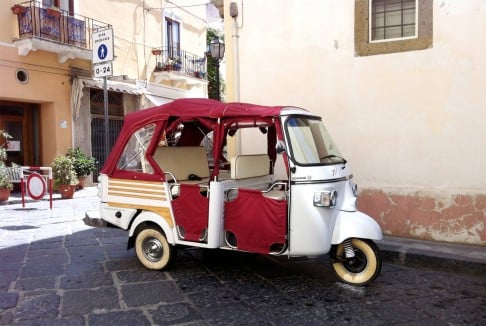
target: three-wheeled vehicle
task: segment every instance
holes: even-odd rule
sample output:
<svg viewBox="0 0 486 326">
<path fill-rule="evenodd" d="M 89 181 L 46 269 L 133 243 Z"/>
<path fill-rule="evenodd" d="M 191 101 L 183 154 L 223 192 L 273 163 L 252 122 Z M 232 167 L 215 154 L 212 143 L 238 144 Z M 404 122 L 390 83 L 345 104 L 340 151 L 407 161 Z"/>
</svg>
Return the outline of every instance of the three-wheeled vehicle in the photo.
<svg viewBox="0 0 486 326">
<path fill-rule="evenodd" d="M 294 257 L 330 254 L 332 265 L 339 279 L 349 284 L 360 285 L 369 284 L 379 273 L 382 265 L 379 250 L 373 240 L 382 240 L 382 232 L 376 221 L 356 209 L 357 187 L 352 180 L 352 172 L 325 128 L 321 118 L 301 108 L 276 106 L 263 106 L 244 103 L 224 103 L 208 99 L 180 99 L 164 105 L 127 114 L 118 138 L 100 173 L 99 181 L 100 211 L 86 213 L 86 224 L 115 226 L 128 231 L 128 248 L 134 247 L 139 261 L 149 269 L 163 269 L 172 261 L 176 245 L 235 250 L 270 255 Z M 227 157 L 226 146 L 237 133 L 243 133 L 241 152 L 252 153 Z"/>
</svg>

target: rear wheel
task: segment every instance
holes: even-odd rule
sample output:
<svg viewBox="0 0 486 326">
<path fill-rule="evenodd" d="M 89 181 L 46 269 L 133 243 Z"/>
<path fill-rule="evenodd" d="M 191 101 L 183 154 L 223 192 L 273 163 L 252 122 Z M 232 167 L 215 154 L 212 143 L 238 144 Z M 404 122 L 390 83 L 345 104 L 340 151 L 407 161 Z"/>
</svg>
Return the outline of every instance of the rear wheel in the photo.
<svg viewBox="0 0 486 326">
<path fill-rule="evenodd" d="M 159 270 L 164 269 L 171 261 L 174 255 L 174 248 L 168 242 L 164 234 L 160 230 L 153 228 L 146 228 L 137 233 L 135 244 L 135 251 L 140 262 L 146 267 L 150 269 Z"/>
<path fill-rule="evenodd" d="M 355 256 L 352 258 L 346 258 L 344 250 L 344 246 L 342 243 L 334 247 L 332 254 L 337 261 L 332 264 L 333 268 L 340 280 L 346 283 L 354 285 L 366 285 L 375 279 L 381 271 L 381 267 L 382 261 L 379 249 L 373 241 L 355 238 L 351 240 Z"/>
</svg>

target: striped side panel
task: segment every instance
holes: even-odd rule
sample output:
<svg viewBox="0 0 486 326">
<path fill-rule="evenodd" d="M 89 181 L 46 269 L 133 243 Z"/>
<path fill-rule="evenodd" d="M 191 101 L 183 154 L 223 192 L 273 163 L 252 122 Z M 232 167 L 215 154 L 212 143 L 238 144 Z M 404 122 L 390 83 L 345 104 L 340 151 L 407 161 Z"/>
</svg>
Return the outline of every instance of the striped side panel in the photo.
<svg viewBox="0 0 486 326">
<path fill-rule="evenodd" d="M 167 195 L 164 186 L 162 182 L 142 181 L 127 180 L 117 179 L 110 179 L 108 185 L 108 196 L 124 197 L 128 197 L 131 199 L 143 199 L 150 200 L 167 201 Z"/>
</svg>

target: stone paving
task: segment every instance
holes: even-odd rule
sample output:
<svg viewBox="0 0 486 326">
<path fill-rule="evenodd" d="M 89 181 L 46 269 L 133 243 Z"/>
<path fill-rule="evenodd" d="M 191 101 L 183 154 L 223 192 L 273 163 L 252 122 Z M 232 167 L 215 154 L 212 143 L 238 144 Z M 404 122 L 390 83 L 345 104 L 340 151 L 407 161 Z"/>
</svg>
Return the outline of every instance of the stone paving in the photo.
<svg viewBox="0 0 486 326">
<path fill-rule="evenodd" d="M 353 287 L 337 282 L 326 257 L 315 259 L 286 259 L 216 250 L 204 250 L 192 248 L 180 249 L 174 263 L 169 270 L 162 272 L 147 270 L 139 264 L 133 250 L 126 251 L 127 232 L 112 228 L 90 228 L 82 222 L 85 211 L 98 208 L 98 200 L 92 188 L 77 193 L 78 198 L 71 200 L 55 200 L 52 212 L 45 201 L 28 203 L 25 208 L 18 204 L 0 206 L 0 324 L 27 325 L 323 325 L 327 324 L 364 325 L 486 325 L 486 277 L 402 266 L 385 261 L 380 275 L 369 287 Z"/>
</svg>

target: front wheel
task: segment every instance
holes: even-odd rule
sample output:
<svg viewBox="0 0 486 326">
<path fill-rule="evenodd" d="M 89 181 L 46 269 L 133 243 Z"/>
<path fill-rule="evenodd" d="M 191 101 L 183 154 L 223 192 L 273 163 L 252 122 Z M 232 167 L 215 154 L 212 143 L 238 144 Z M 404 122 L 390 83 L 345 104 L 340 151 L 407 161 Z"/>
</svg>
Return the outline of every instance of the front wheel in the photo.
<svg viewBox="0 0 486 326">
<path fill-rule="evenodd" d="M 355 256 L 352 258 L 346 258 L 344 251 L 344 247 L 343 243 L 333 247 L 332 254 L 333 257 L 336 261 L 332 263 L 333 268 L 340 280 L 346 283 L 354 285 L 366 285 L 375 279 L 381 271 L 382 260 L 379 249 L 374 241 L 354 238 L 351 241 Z"/>
<path fill-rule="evenodd" d="M 168 242 L 164 234 L 156 228 L 146 228 L 137 233 L 135 244 L 135 251 L 140 262 L 149 269 L 158 270 L 164 269 L 171 261 L 174 255 L 174 248 Z"/>
</svg>

